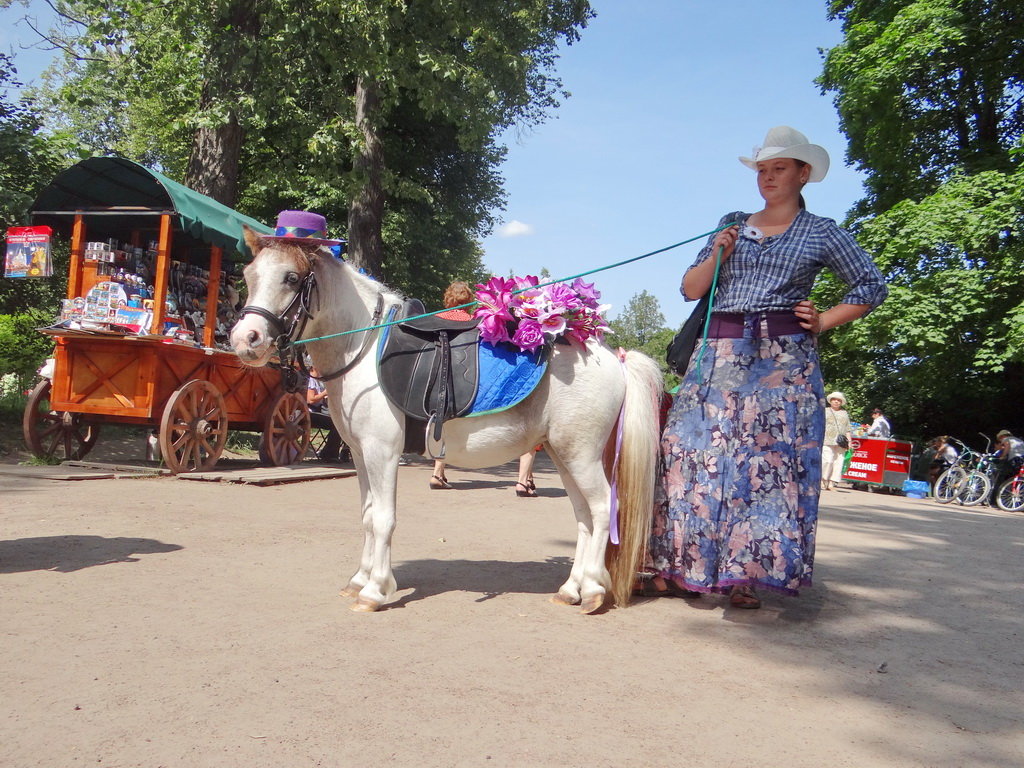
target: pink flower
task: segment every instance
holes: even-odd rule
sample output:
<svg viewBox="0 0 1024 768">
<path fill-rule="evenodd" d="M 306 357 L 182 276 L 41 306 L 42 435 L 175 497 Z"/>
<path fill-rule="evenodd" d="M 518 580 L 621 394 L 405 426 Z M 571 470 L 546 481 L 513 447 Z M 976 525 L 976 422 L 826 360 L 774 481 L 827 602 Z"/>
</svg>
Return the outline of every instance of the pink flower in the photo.
<svg viewBox="0 0 1024 768">
<path fill-rule="evenodd" d="M 577 278 L 571 285 L 557 283 L 541 286 L 538 277 L 530 276 L 509 278 L 493 277 L 486 284 L 478 285 L 476 296 L 479 306 L 475 313 L 480 319 L 481 340 L 492 343 L 510 340 L 525 351 L 532 351 L 545 342 L 545 336 L 551 338 L 563 335 L 584 346 L 590 338 L 601 339 L 609 329 L 602 315 L 610 306 L 597 304 L 600 294 L 592 285 Z"/>
<path fill-rule="evenodd" d="M 512 319 L 511 316 L 506 319 L 497 314 L 485 312 L 478 309 L 476 315 L 482 318 L 478 326 L 481 340 L 493 344 L 505 341 L 510 341 L 510 337 L 508 331 L 508 321 Z"/>
<path fill-rule="evenodd" d="M 560 314 L 550 314 L 542 319 L 539 324 L 545 333 L 554 336 L 562 334 L 566 329 L 567 325 L 565 317 Z"/>
<path fill-rule="evenodd" d="M 584 282 L 582 278 L 576 278 L 573 282 L 571 288 L 579 297 L 585 306 L 596 308 L 598 299 L 600 299 L 601 293 L 594 288 L 594 284 Z"/>
<path fill-rule="evenodd" d="M 524 351 L 533 351 L 544 343 L 545 339 L 543 330 L 539 323 L 531 320 L 522 320 L 511 340 Z"/>
</svg>

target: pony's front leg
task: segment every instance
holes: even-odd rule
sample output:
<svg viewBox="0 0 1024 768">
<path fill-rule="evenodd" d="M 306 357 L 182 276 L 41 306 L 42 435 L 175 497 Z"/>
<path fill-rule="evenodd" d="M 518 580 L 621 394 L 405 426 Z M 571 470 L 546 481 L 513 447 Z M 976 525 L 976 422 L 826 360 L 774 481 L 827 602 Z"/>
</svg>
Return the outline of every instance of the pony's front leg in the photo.
<svg viewBox="0 0 1024 768">
<path fill-rule="evenodd" d="M 369 581 L 372 567 L 373 545 L 373 533 L 369 484 L 367 480 L 362 454 L 355 446 L 350 444 L 353 462 L 357 470 L 357 482 L 359 487 L 361 516 L 364 534 L 362 550 L 358 569 L 339 594 L 344 597 L 356 597 Z"/>
<path fill-rule="evenodd" d="M 393 574 L 391 560 L 391 542 L 396 520 L 396 490 L 399 453 L 371 448 L 365 459 L 360 476 L 362 492 L 362 480 L 365 475 L 366 490 L 363 501 L 364 544 L 359 571 L 354 575 L 345 591 L 350 594 L 361 583 L 356 600 L 351 607 L 353 611 L 366 612 L 378 611 L 397 590 L 397 583 Z"/>
</svg>

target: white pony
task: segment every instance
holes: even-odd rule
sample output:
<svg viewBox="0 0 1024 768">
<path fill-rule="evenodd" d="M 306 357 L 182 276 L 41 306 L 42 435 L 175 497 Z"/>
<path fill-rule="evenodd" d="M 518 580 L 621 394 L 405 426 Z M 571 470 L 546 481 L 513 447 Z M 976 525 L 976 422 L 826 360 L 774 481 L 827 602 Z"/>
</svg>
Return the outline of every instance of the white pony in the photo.
<svg viewBox="0 0 1024 768">
<path fill-rule="evenodd" d="M 571 573 L 552 600 L 592 613 L 602 608 L 610 591 L 617 604 L 626 606 L 650 531 L 658 442 L 658 405 L 662 387 L 661 371 L 652 359 L 632 350 L 621 358 L 604 344 L 591 341 L 584 347 L 577 343 L 554 345 L 547 370 L 536 389 L 519 404 L 501 413 L 452 419 L 444 423 L 443 438 L 448 464 L 470 468 L 501 465 L 542 443 L 557 467 L 577 519 L 578 539 Z M 316 369 L 324 375 L 345 369 L 343 375 L 326 382 L 331 417 L 351 451 L 358 475 L 365 538 L 359 567 L 340 594 L 354 598 L 353 611 L 377 611 L 397 590 L 391 563 L 391 540 L 396 521 L 397 468 L 404 444 L 405 416 L 381 391 L 376 362 L 377 330 L 311 341 L 305 346 Z M 403 298 L 315 245 L 293 240 L 264 239 L 248 229 L 244 237 L 255 257 L 245 270 L 249 302 L 229 338 L 240 360 L 251 366 L 266 365 L 278 346 L 306 338 L 312 339 L 370 326 L 379 307 L 401 306 Z M 608 548 L 610 516 L 610 477 L 620 411 L 623 431 L 617 474 L 620 545 Z"/>
</svg>

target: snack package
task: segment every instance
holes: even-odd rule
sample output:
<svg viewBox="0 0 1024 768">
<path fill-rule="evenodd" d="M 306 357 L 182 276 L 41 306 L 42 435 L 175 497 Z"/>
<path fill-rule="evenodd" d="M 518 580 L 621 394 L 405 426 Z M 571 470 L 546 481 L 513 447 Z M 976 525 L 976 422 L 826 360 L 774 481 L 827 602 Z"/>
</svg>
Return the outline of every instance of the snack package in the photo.
<svg viewBox="0 0 1024 768">
<path fill-rule="evenodd" d="M 35 226 L 33 227 L 9 227 L 6 234 L 6 256 L 4 266 L 4 277 L 16 278 L 35 277 L 52 277 L 52 263 L 50 247 L 51 228 L 47 226 Z"/>
</svg>

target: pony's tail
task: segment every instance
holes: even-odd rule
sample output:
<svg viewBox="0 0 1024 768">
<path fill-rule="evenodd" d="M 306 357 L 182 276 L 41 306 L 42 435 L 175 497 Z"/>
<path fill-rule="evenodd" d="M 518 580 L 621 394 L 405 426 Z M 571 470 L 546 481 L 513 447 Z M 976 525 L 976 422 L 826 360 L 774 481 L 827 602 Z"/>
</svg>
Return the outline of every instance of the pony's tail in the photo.
<svg viewBox="0 0 1024 768">
<path fill-rule="evenodd" d="M 655 484 L 658 472 L 659 432 L 659 410 L 663 384 L 662 373 L 657 363 L 649 357 L 637 351 L 628 351 L 624 363 L 626 386 L 622 428 L 623 434 L 617 474 L 618 524 L 620 544 L 609 546 L 608 567 L 611 579 L 611 589 L 616 605 L 626 607 L 646 552 L 652 524 Z"/>
</svg>

